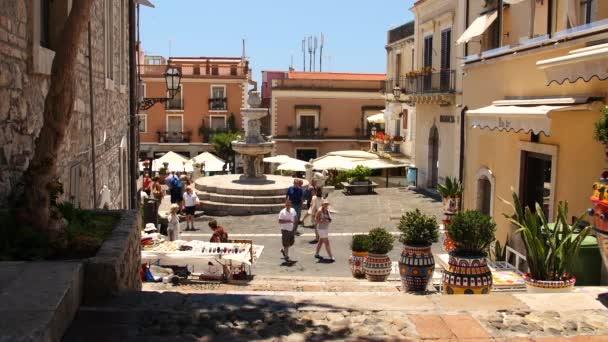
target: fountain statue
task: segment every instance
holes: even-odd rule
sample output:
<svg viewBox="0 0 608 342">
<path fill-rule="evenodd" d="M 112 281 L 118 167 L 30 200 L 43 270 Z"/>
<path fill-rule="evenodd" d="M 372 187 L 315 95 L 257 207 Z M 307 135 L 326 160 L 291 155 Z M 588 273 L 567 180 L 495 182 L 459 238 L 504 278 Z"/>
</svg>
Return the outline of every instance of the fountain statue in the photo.
<svg viewBox="0 0 608 342">
<path fill-rule="evenodd" d="M 265 181 L 266 177 L 263 172 L 263 159 L 264 155 L 270 153 L 274 147 L 274 141 L 265 139 L 260 133 L 261 124 L 260 119 L 268 115 L 268 108 L 259 108 L 261 103 L 259 92 L 255 88 L 249 92 L 248 108 L 241 108 L 241 112 L 244 119 L 245 129 L 245 137 L 238 137 L 238 139 L 232 142 L 232 147 L 235 152 L 239 153 L 242 157 L 244 173 L 240 178 L 241 181 L 248 182 Z"/>
</svg>

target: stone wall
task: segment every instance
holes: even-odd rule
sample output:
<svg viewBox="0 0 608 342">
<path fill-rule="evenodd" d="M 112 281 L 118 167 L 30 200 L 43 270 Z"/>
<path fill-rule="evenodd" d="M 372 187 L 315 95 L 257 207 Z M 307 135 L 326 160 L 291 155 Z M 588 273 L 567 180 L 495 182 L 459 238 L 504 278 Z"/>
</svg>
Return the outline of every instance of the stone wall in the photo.
<svg viewBox="0 0 608 342">
<path fill-rule="evenodd" d="M 105 24 L 104 5 L 107 0 L 94 1 L 91 19 L 91 34 L 93 79 L 89 80 L 89 71 L 87 30 L 83 33 L 76 68 L 77 76 L 73 115 L 66 132 L 65 140 L 58 154 L 57 171 L 65 189 L 64 199 L 86 208 L 93 207 L 93 196 L 98 196 L 103 185 L 107 185 L 111 192 L 110 208 L 126 208 L 123 191 L 127 191 L 127 154 L 129 97 L 128 80 L 128 1 L 109 1 L 112 7 L 113 72 L 111 78 L 106 78 L 105 43 Z M 40 47 L 40 2 L 23 0 L 0 0 L 0 207 L 6 206 L 10 200 L 10 195 L 19 183 L 33 155 L 35 140 L 41 129 L 45 96 L 48 90 L 50 78 L 49 74 L 53 51 Z M 91 103 L 89 95 L 89 83 L 93 84 L 94 137 L 96 148 L 96 178 L 97 194 L 93 194 L 93 185 L 91 153 Z M 67 8 L 72 1 L 66 0 L 54 0 L 52 6 L 66 6 L 66 11 L 61 12 L 67 18 Z"/>
<path fill-rule="evenodd" d="M 116 215 L 121 215 L 121 219 L 110 236 L 103 244 L 96 256 L 85 261 L 83 304 L 92 304 L 124 292 L 137 291 L 141 290 L 141 283 L 139 273 L 141 265 L 141 252 L 140 247 L 141 233 L 140 229 L 141 221 L 141 216 L 138 211 L 115 211 Z"/>
</svg>

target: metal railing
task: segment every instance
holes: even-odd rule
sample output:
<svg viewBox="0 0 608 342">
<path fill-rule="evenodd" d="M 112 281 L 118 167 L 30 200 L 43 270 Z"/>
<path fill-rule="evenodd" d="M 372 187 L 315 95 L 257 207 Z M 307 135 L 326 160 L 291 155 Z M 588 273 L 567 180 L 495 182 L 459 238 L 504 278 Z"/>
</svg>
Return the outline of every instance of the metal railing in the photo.
<svg viewBox="0 0 608 342">
<path fill-rule="evenodd" d="M 402 76 L 398 78 L 393 78 L 385 80 L 384 89 L 385 93 L 393 93 L 393 89 L 398 86 L 404 94 L 417 94 L 440 93 L 455 93 L 455 70 L 447 69 L 438 72 L 410 77 L 406 76 Z"/>
<path fill-rule="evenodd" d="M 225 97 L 221 98 L 211 98 L 208 100 L 209 106 L 209 110 L 226 110 L 227 108 L 227 99 L 228 98 Z"/>
<path fill-rule="evenodd" d="M 191 142 L 192 131 L 185 132 L 169 131 L 157 131 L 158 139 L 158 143 L 187 143 Z"/>
<path fill-rule="evenodd" d="M 320 139 L 324 137 L 328 130 L 328 128 L 324 128 L 304 127 L 295 128 L 292 126 L 288 126 L 288 134 L 289 138 L 304 139 Z"/>
</svg>

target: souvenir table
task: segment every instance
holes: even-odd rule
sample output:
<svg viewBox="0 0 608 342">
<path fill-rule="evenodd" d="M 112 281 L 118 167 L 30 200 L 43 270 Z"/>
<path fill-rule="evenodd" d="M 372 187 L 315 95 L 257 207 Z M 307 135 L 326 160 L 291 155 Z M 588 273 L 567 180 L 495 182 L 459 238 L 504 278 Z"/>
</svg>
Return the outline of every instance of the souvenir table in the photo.
<svg viewBox="0 0 608 342">
<path fill-rule="evenodd" d="M 146 262 L 166 264 L 170 263 L 189 264 L 199 263 L 206 260 L 209 261 L 208 268 L 201 271 L 206 274 L 217 275 L 221 274 L 225 280 L 237 270 L 245 271 L 248 268 L 251 275 L 251 266 L 256 263 L 262 253 L 264 246 L 254 245 L 251 240 L 237 240 L 227 243 L 214 243 L 194 240 L 190 241 L 179 240 L 175 241 L 155 240 L 150 244 L 143 245 L 141 254 L 142 258 L 142 262 Z M 221 268 L 214 265 L 215 263 L 219 264 Z"/>
</svg>

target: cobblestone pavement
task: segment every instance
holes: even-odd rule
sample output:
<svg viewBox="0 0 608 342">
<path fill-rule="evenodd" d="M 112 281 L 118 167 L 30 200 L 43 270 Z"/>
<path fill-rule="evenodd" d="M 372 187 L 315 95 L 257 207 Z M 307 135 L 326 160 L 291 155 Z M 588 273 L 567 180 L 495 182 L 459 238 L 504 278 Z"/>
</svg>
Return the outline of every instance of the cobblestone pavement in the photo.
<svg viewBox="0 0 608 342">
<path fill-rule="evenodd" d="M 562 304 L 548 305 L 546 310 L 525 298 L 510 294 L 495 294 L 484 296 L 455 296 L 398 294 L 394 293 L 346 293 L 334 294 L 320 293 L 286 294 L 280 295 L 188 294 L 172 292 L 143 292 L 124 296 L 102 306 L 81 308 L 63 341 L 314 341 L 341 340 L 374 341 L 439 341 L 608 341 L 608 311 L 585 294 L 574 294 L 558 298 Z M 572 307 L 569 303 L 578 303 Z"/>
<path fill-rule="evenodd" d="M 424 212 L 441 218 L 441 203 L 409 190 L 395 188 L 377 189 L 377 194 L 370 195 L 348 196 L 339 191 L 334 191 L 329 195 L 330 209 L 334 212 L 333 221 L 330 227 L 330 241 L 336 262 L 332 263 L 314 258 L 316 245 L 309 242 L 314 239 L 314 229 L 300 226 L 299 231 L 304 235 L 297 237 L 294 247 L 290 251 L 290 259 L 297 260 L 296 264 L 284 263 L 280 253 L 281 245 L 280 231 L 278 226 L 276 214 L 265 215 L 216 217 L 204 216 L 198 219 L 195 225 L 199 231 L 193 233 L 187 232 L 182 233 L 182 238 L 188 240 L 208 240 L 211 233 L 206 222 L 211 219 L 217 219 L 220 225 L 226 227 L 231 238 L 252 239 L 255 244 L 266 246 L 253 271 L 258 275 L 330 276 L 348 277 L 350 274 L 347 263 L 348 258 L 351 254 L 350 247 L 351 235 L 355 233 L 366 232 L 375 227 L 386 227 L 389 231 L 397 233 L 397 224 L 402 213 L 418 208 Z M 393 261 L 397 261 L 401 252 L 401 246 L 397 241 L 390 256 Z M 206 263 L 192 264 L 196 273 L 206 267 Z M 327 255 L 323 249 L 321 255 Z"/>
</svg>

